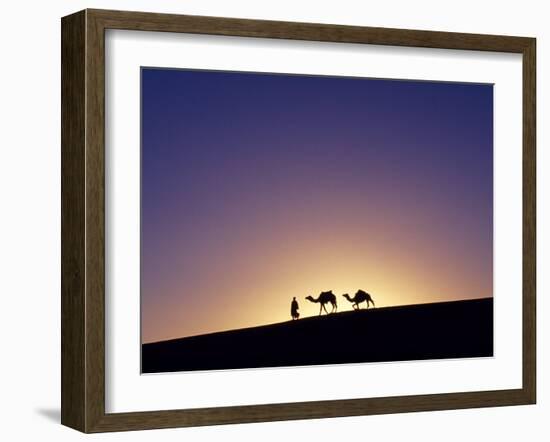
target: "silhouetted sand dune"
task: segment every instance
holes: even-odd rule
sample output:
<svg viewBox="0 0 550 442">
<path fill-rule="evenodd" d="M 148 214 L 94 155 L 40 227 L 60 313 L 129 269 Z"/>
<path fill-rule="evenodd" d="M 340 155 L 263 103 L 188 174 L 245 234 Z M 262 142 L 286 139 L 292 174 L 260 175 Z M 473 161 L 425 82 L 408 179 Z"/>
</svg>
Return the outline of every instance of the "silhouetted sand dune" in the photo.
<svg viewBox="0 0 550 442">
<path fill-rule="evenodd" d="M 493 298 L 381 308 L 345 312 L 256 327 L 221 332 L 142 345 L 142 373 L 222 369 L 293 366 L 347 363 L 394 361 L 475 357 L 488 357 L 493 355 Z"/>
</svg>

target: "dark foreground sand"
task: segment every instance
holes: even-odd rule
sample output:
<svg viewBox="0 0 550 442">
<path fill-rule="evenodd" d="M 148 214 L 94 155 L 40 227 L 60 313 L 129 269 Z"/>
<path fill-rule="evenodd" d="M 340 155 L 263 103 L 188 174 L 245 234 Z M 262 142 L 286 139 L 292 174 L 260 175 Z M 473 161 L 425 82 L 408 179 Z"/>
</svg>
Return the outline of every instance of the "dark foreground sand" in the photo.
<svg viewBox="0 0 550 442">
<path fill-rule="evenodd" d="M 287 366 L 434 359 L 474 357 L 488 357 L 493 355 L 493 298 L 381 308 L 356 311 L 349 311 L 263 326 L 227 331 L 142 345 L 142 373 Z M 339 299 L 340 307 L 350 305 Z"/>
</svg>

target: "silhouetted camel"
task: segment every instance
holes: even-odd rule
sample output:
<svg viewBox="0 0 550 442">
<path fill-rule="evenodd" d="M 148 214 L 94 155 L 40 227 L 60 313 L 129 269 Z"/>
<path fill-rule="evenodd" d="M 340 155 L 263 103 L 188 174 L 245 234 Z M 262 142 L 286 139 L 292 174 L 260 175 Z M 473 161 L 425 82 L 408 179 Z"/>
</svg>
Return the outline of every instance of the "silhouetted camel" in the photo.
<svg viewBox="0 0 550 442">
<path fill-rule="evenodd" d="M 328 314 L 327 310 L 324 305 L 331 302 L 332 308 L 331 313 L 337 310 L 337 305 L 336 296 L 331 291 L 321 292 L 317 299 L 315 299 L 311 296 L 307 296 L 306 299 L 314 303 L 321 303 L 319 315 L 321 315 L 323 310 Z"/>
<path fill-rule="evenodd" d="M 362 301 L 367 303 L 367 309 L 369 308 L 369 304 L 372 303 L 373 307 L 375 307 L 375 304 L 370 294 L 360 289 L 356 292 L 356 293 L 352 299 L 348 294 L 343 294 L 343 297 L 347 299 L 348 301 L 352 303 L 354 309 L 360 309 L 359 305 Z"/>
</svg>

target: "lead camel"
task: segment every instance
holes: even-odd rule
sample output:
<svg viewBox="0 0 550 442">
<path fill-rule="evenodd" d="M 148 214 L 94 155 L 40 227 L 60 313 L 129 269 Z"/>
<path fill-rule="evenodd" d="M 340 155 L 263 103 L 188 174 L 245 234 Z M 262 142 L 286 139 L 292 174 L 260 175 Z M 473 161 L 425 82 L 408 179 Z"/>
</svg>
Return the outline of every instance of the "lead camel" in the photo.
<svg viewBox="0 0 550 442">
<path fill-rule="evenodd" d="M 328 314 L 329 313 L 324 305 L 329 303 L 332 305 L 332 309 L 330 313 L 337 311 L 337 304 L 336 297 L 332 291 L 321 292 L 319 296 L 316 299 L 311 296 L 307 296 L 305 299 L 309 300 L 311 302 L 316 303 L 320 303 L 320 308 L 319 315 L 321 315 L 323 310 Z"/>
</svg>

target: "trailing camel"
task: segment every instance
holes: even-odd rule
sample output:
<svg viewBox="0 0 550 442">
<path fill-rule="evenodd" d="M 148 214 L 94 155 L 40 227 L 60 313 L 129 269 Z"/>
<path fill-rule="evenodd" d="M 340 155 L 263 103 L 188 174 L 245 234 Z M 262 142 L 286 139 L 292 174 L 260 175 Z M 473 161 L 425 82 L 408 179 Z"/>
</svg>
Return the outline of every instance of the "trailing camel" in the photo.
<svg viewBox="0 0 550 442">
<path fill-rule="evenodd" d="M 368 309 L 371 302 L 374 308 L 375 304 L 370 294 L 360 289 L 355 293 L 354 298 L 350 298 L 350 297 L 347 293 L 342 295 L 345 298 L 350 302 L 352 303 L 354 309 L 356 310 L 360 309 L 360 308 L 359 304 L 363 302 L 367 302 L 367 309 Z"/>
</svg>

